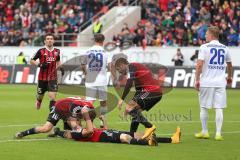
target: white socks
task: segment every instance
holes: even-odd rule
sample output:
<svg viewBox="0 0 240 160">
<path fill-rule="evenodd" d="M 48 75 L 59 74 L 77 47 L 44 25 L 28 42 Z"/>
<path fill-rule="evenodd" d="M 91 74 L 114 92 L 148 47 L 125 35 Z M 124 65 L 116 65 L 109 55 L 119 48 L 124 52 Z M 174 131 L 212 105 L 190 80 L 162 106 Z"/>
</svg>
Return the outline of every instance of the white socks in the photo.
<svg viewBox="0 0 240 160">
<path fill-rule="evenodd" d="M 203 134 L 208 133 L 207 125 L 208 117 L 208 109 L 204 108 L 201 108 L 200 115 L 201 122 L 202 126 L 202 133 L 205 133 Z"/>
<path fill-rule="evenodd" d="M 215 119 L 216 123 L 216 135 L 221 135 L 221 130 L 223 122 L 223 109 L 215 109 L 216 115 Z M 208 133 L 207 125 L 208 117 L 208 109 L 204 108 L 201 108 L 200 115 L 201 122 L 202 126 L 202 133 Z"/>
<path fill-rule="evenodd" d="M 223 110 L 221 109 L 215 109 L 216 115 L 215 119 L 216 121 L 216 135 L 221 135 L 221 131 L 223 120 Z"/>
</svg>

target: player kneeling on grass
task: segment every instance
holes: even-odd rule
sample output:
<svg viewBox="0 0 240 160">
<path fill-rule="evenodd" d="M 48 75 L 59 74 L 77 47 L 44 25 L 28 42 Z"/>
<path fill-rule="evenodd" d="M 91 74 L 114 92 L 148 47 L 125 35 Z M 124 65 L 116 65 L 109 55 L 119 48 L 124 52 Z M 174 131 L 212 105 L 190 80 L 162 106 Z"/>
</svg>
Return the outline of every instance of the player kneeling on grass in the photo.
<svg viewBox="0 0 240 160">
<path fill-rule="evenodd" d="M 76 129 L 78 125 L 78 124 L 74 123 L 78 121 L 72 119 L 78 119 L 82 118 L 87 119 L 86 117 L 90 117 L 89 116 L 90 113 L 94 112 L 94 107 L 91 102 L 77 97 L 70 97 L 58 100 L 52 108 L 49 114 L 47 121 L 43 126 L 39 126 L 20 132 L 16 133 L 15 138 L 21 138 L 29 135 L 42 133 L 46 133 L 52 130 L 52 129 L 58 122 L 61 119 L 69 125 L 71 129 Z M 94 131 L 89 131 L 90 134 Z"/>
<path fill-rule="evenodd" d="M 105 116 L 100 116 L 100 118 L 103 122 L 104 128 L 99 129 L 97 128 L 92 128 L 93 132 L 92 134 L 89 134 L 89 128 L 79 128 L 76 130 L 71 130 L 73 131 L 68 130 L 62 131 L 61 132 L 59 128 L 54 128 L 54 134 L 55 134 L 61 137 L 69 139 L 73 139 L 77 141 L 88 142 L 94 142 L 115 143 L 124 143 L 138 145 L 142 145 L 157 146 L 159 141 L 159 143 L 179 143 L 180 141 L 181 132 L 179 126 L 176 131 L 171 138 L 155 137 L 157 136 L 153 133 L 147 138 L 142 139 L 143 134 L 141 133 L 135 133 L 124 131 L 122 131 L 107 129 L 106 121 L 104 117 Z M 94 125 L 90 125 L 88 126 L 92 126 Z"/>
</svg>

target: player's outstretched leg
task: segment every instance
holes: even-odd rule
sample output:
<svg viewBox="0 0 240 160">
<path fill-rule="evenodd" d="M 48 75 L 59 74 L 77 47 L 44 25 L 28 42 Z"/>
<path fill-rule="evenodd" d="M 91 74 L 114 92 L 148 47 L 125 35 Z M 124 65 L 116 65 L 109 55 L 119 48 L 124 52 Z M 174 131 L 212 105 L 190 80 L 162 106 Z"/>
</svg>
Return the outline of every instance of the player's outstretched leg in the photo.
<svg viewBox="0 0 240 160">
<path fill-rule="evenodd" d="M 172 135 L 173 136 L 169 138 L 165 137 L 157 137 L 154 133 L 155 138 L 158 143 L 171 143 L 176 144 L 180 143 L 181 131 L 180 127 L 177 127 L 176 132 Z"/>
<path fill-rule="evenodd" d="M 53 127 L 53 126 L 50 122 L 46 122 L 46 124 L 42 126 L 40 126 L 33 128 L 20 132 L 16 133 L 14 137 L 15 138 L 20 139 L 26 136 L 36 134 L 42 133 L 46 133 L 50 131 Z"/>
<path fill-rule="evenodd" d="M 132 135 L 122 133 L 120 136 L 120 139 L 121 143 L 126 143 L 134 145 L 146 145 L 153 146 L 157 146 L 158 144 L 155 138 L 156 138 L 153 134 L 153 132 L 148 138 L 142 139 L 138 139 L 134 137 L 130 136 Z"/>
</svg>

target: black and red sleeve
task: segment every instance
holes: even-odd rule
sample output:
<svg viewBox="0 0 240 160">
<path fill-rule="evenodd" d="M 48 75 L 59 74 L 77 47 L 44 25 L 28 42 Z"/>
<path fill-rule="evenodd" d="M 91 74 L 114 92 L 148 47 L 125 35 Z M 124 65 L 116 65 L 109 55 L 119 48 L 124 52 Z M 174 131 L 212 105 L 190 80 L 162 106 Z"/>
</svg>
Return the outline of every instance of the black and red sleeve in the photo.
<svg viewBox="0 0 240 160">
<path fill-rule="evenodd" d="M 56 61 L 59 62 L 60 60 L 60 51 L 61 50 L 57 49 L 58 55 L 56 58 Z"/>
<path fill-rule="evenodd" d="M 41 54 L 41 49 L 39 49 L 31 59 L 36 61 L 36 60 L 40 58 Z"/>
</svg>

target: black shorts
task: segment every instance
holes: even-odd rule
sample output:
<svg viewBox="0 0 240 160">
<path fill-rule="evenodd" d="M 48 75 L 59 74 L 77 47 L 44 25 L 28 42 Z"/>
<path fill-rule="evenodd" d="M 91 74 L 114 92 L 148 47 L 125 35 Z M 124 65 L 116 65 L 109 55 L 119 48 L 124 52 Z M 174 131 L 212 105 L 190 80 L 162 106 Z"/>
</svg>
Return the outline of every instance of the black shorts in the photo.
<svg viewBox="0 0 240 160">
<path fill-rule="evenodd" d="M 50 108 L 50 112 L 48 116 L 47 121 L 50 122 L 53 126 L 57 126 L 56 125 L 60 119 L 60 117 L 55 111 L 55 106 L 53 106 Z"/>
<path fill-rule="evenodd" d="M 137 91 L 134 96 L 132 100 L 136 102 L 141 108 L 143 110 L 149 111 L 153 106 L 161 100 L 162 96 L 162 94 L 158 92 L 151 92 Z"/>
<path fill-rule="evenodd" d="M 112 143 L 121 143 L 120 136 L 122 134 L 127 134 L 131 136 L 132 136 L 134 135 L 129 132 L 122 131 L 112 130 L 104 130 L 100 136 L 99 142 Z"/>
<path fill-rule="evenodd" d="M 57 92 L 58 90 L 58 85 L 57 80 L 45 81 L 40 80 L 38 81 L 37 92 L 39 94 L 43 94 L 47 91 L 52 92 Z"/>
</svg>

